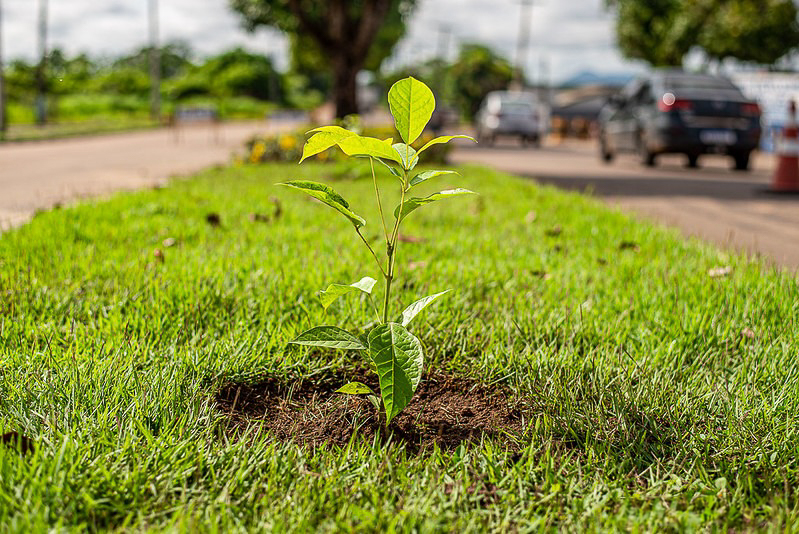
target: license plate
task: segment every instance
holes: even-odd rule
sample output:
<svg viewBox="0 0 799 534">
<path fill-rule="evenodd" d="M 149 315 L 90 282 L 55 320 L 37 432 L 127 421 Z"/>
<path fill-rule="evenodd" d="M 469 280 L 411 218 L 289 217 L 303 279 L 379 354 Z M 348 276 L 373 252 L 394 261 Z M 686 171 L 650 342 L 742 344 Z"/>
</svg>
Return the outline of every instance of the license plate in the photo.
<svg viewBox="0 0 799 534">
<path fill-rule="evenodd" d="M 733 145 L 736 141 L 736 133 L 730 130 L 705 130 L 700 132 L 700 139 L 704 144 L 713 145 Z"/>
</svg>

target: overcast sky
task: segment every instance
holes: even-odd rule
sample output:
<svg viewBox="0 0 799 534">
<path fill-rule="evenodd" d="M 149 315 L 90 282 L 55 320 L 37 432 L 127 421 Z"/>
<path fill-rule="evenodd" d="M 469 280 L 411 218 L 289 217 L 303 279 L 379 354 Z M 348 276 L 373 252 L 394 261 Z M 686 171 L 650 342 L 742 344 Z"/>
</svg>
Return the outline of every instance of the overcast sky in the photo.
<svg viewBox="0 0 799 534">
<path fill-rule="evenodd" d="M 637 72 L 641 66 L 623 61 L 614 45 L 612 17 L 603 8 L 604 0 L 533 0 L 530 46 L 526 66 L 531 77 L 538 80 L 542 72 L 554 81 L 561 81 L 581 71 L 589 70 L 599 73 Z M 433 57 L 441 46 L 440 29 L 450 27 L 452 34 L 447 49 L 452 57 L 461 42 L 483 42 L 513 60 L 519 27 L 522 0 L 419 0 L 409 35 L 400 43 L 390 64 L 398 65 L 417 57 L 424 59 Z M 50 0 L 50 30 L 49 45 L 59 47 L 71 54 L 84 51 L 96 56 L 115 56 L 145 44 L 147 37 L 147 0 Z M 227 7 L 227 0 L 161 0 L 161 41 L 186 40 L 199 55 L 210 55 L 237 45 L 276 56 L 279 65 L 285 66 L 286 42 L 277 32 L 264 30 L 249 34 L 241 29 L 238 19 Z M 3 51 L 7 58 L 33 58 L 36 53 L 36 21 L 38 0 L 3 0 Z"/>
</svg>

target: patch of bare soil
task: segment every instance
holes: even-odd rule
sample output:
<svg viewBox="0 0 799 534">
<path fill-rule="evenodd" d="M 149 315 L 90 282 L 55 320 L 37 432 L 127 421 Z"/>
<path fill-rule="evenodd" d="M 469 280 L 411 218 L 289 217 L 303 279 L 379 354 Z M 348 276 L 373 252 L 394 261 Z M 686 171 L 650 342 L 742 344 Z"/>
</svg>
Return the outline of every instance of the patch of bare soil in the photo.
<svg viewBox="0 0 799 534">
<path fill-rule="evenodd" d="M 336 389 L 351 380 L 363 382 L 378 392 L 376 376 L 362 372 L 356 376 L 284 382 L 268 377 L 256 383 L 246 384 L 229 383 L 220 390 L 216 398 L 218 408 L 229 417 L 229 429 L 235 434 L 246 428 L 263 426 L 275 438 L 311 446 L 347 444 L 354 433 L 369 438 L 376 435 L 405 443 L 410 449 L 419 450 L 436 444 L 445 449 L 453 449 L 463 442 L 479 442 L 483 436 L 499 437 L 508 449 L 516 450 L 523 433 L 525 420 L 523 406 L 506 391 L 496 386 L 489 387 L 467 378 L 437 373 L 430 374 L 424 377 L 412 401 L 401 414 L 394 418 L 386 433 L 384 426 L 384 418 L 365 397 L 334 393 Z"/>
</svg>

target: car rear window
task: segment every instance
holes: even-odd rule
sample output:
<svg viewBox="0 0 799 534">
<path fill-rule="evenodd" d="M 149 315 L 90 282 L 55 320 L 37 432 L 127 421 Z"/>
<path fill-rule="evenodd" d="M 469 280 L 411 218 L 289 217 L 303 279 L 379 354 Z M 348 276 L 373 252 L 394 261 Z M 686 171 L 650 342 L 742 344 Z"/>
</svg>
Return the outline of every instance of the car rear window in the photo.
<svg viewBox="0 0 799 534">
<path fill-rule="evenodd" d="M 525 102 L 513 101 L 502 101 L 500 105 L 500 109 L 501 113 L 516 115 L 531 115 L 534 111 L 533 106 L 529 103 Z"/>
<path fill-rule="evenodd" d="M 664 79 L 664 84 L 666 88 L 675 90 L 686 89 L 728 90 L 732 89 L 737 90 L 736 86 L 727 79 L 709 76 L 672 76 Z"/>
</svg>

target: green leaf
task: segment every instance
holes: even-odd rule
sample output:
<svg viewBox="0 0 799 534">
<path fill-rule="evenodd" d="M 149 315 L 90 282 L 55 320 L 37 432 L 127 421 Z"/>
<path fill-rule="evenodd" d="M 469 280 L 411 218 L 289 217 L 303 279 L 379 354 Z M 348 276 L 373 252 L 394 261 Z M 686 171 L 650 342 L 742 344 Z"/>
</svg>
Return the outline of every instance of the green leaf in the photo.
<svg viewBox="0 0 799 534">
<path fill-rule="evenodd" d="M 378 158 L 377 161 L 384 165 L 391 173 L 393 175 L 401 180 L 403 179 L 403 177 L 399 170 L 398 170 L 393 166 L 386 162 L 381 159 Z"/>
<path fill-rule="evenodd" d="M 415 175 L 410 181 L 410 186 L 414 186 L 419 184 L 427 180 L 441 175 L 452 174 L 460 174 L 456 172 L 448 170 L 432 170 L 430 171 L 423 171 Z"/>
<path fill-rule="evenodd" d="M 373 395 L 368 395 L 367 398 L 377 411 L 381 410 L 380 409 L 380 400 L 377 396 Z"/>
<path fill-rule="evenodd" d="M 336 390 L 336 393 L 341 393 L 353 395 L 358 395 L 365 394 L 374 395 L 373 391 L 366 385 L 360 382 L 351 382 L 347 384 Z"/>
<path fill-rule="evenodd" d="M 380 390 L 386 415 L 387 424 L 408 405 L 421 379 L 424 362 L 422 347 L 419 340 L 398 323 L 387 323 L 377 327 L 370 332 L 368 339 L 370 354 L 376 366 L 380 385 Z"/>
<path fill-rule="evenodd" d="M 395 125 L 405 143 L 410 144 L 417 139 L 430 119 L 435 108 L 435 99 L 431 90 L 423 83 L 411 77 L 397 81 L 390 89 L 388 95 L 389 107 L 395 121 Z"/>
<path fill-rule="evenodd" d="M 367 348 L 358 338 L 345 330 L 334 326 L 318 326 L 304 332 L 290 343 L 307 346 L 316 346 L 328 348 L 345 349 L 366 350 Z"/>
<path fill-rule="evenodd" d="M 300 163 L 309 157 L 324 151 L 334 146 L 343 139 L 357 135 L 353 132 L 337 126 L 325 126 L 310 131 L 309 133 L 315 133 L 306 142 L 303 148 L 303 154 Z"/>
<path fill-rule="evenodd" d="M 435 193 L 423 198 L 414 197 L 407 200 L 400 206 L 397 206 L 394 212 L 394 216 L 403 219 L 416 209 L 424 205 L 440 200 L 456 196 L 471 194 L 477 194 L 472 191 L 466 189 L 458 188 L 459 189 L 446 190 Z"/>
<path fill-rule="evenodd" d="M 402 326 L 407 326 L 412 321 L 414 317 L 435 300 L 451 291 L 451 289 L 442 292 L 424 297 L 416 301 L 410 305 L 402 312 L 401 321 Z"/>
<path fill-rule="evenodd" d="M 344 138 L 337 143 L 344 153 L 350 156 L 368 156 L 386 159 L 402 165 L 402 161 L 397 153 L 392 147 L 392 139 L 382 140 L 370 137 L 363 137 L 355 135 Z"/>
<path fill-rule="evenodd" d="M 418 160 L 416 158 L 416 150 L 412 147 L 404 143 L 397 143 L 393 145 L 393 149 L 398 153 L 401 159 L 401 163 L 406 170 L 410 170 L 414 168 Z"/>
<path fill-rule="evenodd" d="M 319 200 L 343 214 L 358 228 L 365 225 L 366 221 L 362 218 L 349 210 L 349 205 L 341 196 L 328 186 L 317 182 L 307 181 L 291 181 L 277 184 L 297 189 Z"/>
<path fill-rule="evenodd" d="M 468 139 L 476 143 L 478 142 L 470 136 L 464 135 L 452 135 L 450 136 L 440 136 L 435 138 L 428 142 L 418 150 L 417 155 L 418 160 L 419 155 L 430 147 L 437 144 L 447 143 L 453 139 L 459 138 L 462 139 Z"/>
<path fill-rule="evenodd" d="M 319 292 L 319 298 L 325 311 L 337 298 L 351 292 L 360 290 L 365 293 L 370 294 L 377 281 L 369 277 L 365 277 L 358 281 L 350 285 L 336 284 L 330 284 L 327 289 Z"/>
</svg>

